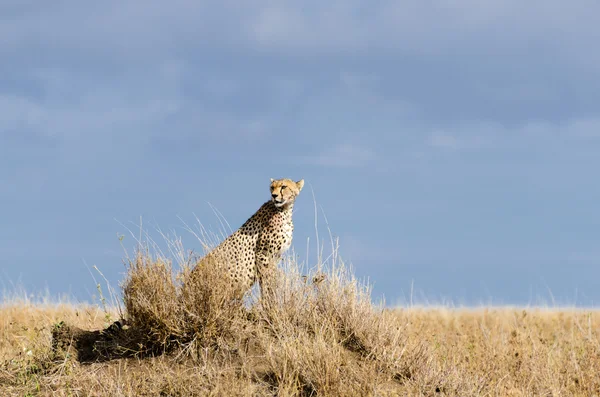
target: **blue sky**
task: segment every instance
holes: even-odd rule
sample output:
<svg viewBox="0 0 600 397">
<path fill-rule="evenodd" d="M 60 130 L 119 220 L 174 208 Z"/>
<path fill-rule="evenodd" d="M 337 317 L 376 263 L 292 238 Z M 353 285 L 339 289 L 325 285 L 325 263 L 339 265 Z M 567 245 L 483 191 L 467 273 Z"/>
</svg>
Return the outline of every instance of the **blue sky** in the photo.
<svg viewBox="0 0 600 397">
<path fill-rule="evenodd" d="M 515 304 L 550 303 L 596 305 L 600 302 L 600 183 L 600 51 L 599 3 L 592 1 L 443 1 L 218 1 L 109 0 L 97 3 L 67 0 L 46 3 L 8 0 L 0 3 L 0 290 L 19 282 L 31 293 L 47 287 L 52 294 L 69 293 L 85 301 L 97 292 L 88 268 L 96 264 L 115 286 L 123 278 L 123 252 L 116 236 L 143 219 L 146 224 L 181 233 L 187 248 L 199 248 L 178 218 L 194 224 L 194 213 L 205 227 L 217 232 L 219 224 L 208 202 L 217 208 L 236 229 L 267 199 L 270 177 L 304 178 L 308 182 L 296 205 L 294 246 L 302 257 L 309 237 L 315 242 L 312 189 L 334 235 L 340 238 L 341 256 L 353 264 L 357 275 L 374 283 L 374 293 L 392 303 L 408 301 L 412 285 L 415 300 L 464 304 Z M 135 242 L 126 236 L 125 248 L 133 248 Z M 320 237 L 328 236 L 321 217 Z"/>
</svg>

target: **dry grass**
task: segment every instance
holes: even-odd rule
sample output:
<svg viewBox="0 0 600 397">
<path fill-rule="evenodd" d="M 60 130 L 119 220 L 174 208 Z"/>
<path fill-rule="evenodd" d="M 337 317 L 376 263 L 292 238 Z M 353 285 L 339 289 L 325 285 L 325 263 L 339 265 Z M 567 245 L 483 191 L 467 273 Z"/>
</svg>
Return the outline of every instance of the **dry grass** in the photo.
<svg viewBox="0 0 600 397">
<path fill-rule="evenodd" d="M 106 328 L 118 314 L 99 308 L 64 304 L 38 305 L 29 302 L 7 301 L 0 308 L 0 396 L 89 396 L 385 396 L 408 395 L 441 396 L 600 395 L 600 314 L 595 311 L 572 310 L 415 308 L 391 310 L 376 306 L 371 301 L 369 288 L 359 283 L 341 262 L 336 261 L 325 269 L 316 269 L 304 278 L 297 264 L 287 261 L 276 283 L 272 300 L 264 302 L 252 295 L 243 301 L 231 299 L 236 293 L 210 268 L 203 270 L 202 277 L 188 279 L 190 258 L 181 256 L 176 270 L 167 258 L 143 250 L 129 260 L 129 272 L 123 284 L 124 311 L 129 324 L 113 344 L 123 349 L 94 362 L 80 363 L 77 351 L 64 345 L 53 350 L 52 333 L 60 322 L 89 330 Z"/>
</svg>

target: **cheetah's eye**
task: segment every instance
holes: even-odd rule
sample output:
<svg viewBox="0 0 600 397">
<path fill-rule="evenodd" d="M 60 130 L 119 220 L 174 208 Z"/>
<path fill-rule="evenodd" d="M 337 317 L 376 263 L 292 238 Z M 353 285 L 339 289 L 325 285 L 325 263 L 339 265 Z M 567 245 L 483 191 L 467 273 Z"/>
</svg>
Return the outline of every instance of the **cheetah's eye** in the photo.
<svg viewBox="0 0 600 397">
<path fill-rule="evenodd" d="M 280 188 L 283 190 L 287 187 L 287 185 L 286 187 L 285 185 Z"/>
</svg>

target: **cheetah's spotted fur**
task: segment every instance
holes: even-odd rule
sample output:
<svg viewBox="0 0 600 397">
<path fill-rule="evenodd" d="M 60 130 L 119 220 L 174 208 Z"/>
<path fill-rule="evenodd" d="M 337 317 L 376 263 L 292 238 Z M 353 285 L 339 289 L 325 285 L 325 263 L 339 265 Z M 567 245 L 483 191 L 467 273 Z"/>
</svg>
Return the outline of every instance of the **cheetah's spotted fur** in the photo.
<svg viewBox="0 0 600 397">
<path fill-rule="evenodd" d="M 293 231 L 292 212 L 295 200 L 303 187 L 304 179 L 297 182 L 289 179 L 271 180 L 271 199 L 263 204 L 257 212 L 253 215 L 235 232 L 199 261 L 197 268 L 204 264 L 223 266 L 226 273 L 234 286 L 245 292 L 250 289 L 258 278 L 262 294 L 264 294 L 265 283 L 272 278 L 282 254 L 291 246 Z"/>
</svg>

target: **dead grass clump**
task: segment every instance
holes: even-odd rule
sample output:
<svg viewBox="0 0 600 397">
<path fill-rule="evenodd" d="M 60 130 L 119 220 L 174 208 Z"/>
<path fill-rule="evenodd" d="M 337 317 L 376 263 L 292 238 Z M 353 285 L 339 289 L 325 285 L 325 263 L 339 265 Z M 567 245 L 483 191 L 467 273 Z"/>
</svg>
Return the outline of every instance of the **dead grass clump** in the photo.
<svg viewBox="0 0 600 397">
<path fill-rule="evenodd" d="M 262 373 L 262 377 L 273 389 L 278 395 L 298 395 L 302 396 L 325 395 L 351 396 L 356 395 L 369 395 L 368 391 L 372 391 L 373 386 L 369 381 L 370 376 L 364 379 L 364 373 L 358 363 L 347 350 L 338 344 L 332 344 L 331 341 L 321 335 L 315 337 L 306 334 L 280 340 L 266 339 L 269 344 L 266 348 L 267 371 Z"/>
<path fill-rule="evenodd" d="M 155 259 L 147 252 L 140 251 L 129 263 L 128 273 L 123 284 L 123 296 L 128 325 L 136 330 L 143 339 L 139 341 L 141 345 L 148 345 L 168 348 L 171 342 L 175 341 L 185 335 L 185 326 L 179 301 L 178 287 L 174 278 L 171 262 L 162 258 Z"/>
<path fill-rule="evenodd" d="M 184 265 L 175 273 L 171 261 L 163 257 L 154 258 L 146 251 L 140 251 L 129 263 L 128 273 L 122 287 L 128 326 L 140 336 L 139 346 L 154 351 L 168 351 L 175 347 L 195 346 L 199 348 L 219 346 L 224 346 L 225 342 L 239 333 L 237 329 L 242 315 L 241 294 L 230 285 L 229 280 L 218 273 L 219 266 L 201 266 L 192 272 L 190 266 Z"/>
<path fill-rule="evenodd" d="M 180 292 L 179 301 L 181 312 L 185 326 L 185 335 L 201 347 L 213 347 L 224 348 L 238 340 L 242 334 L 247 321 L 244 316 L 246 312 L 242 304 L 243 291 L 231 283 L 228 277 L 224 277 L 220 269 L 224 268 L 222 264 L 211 261 L 206 261 L 192 269 L 188 266 L 182 266 L 180 277 L 183 282 Z"/>
<path fill-rule="evenodd" d="M 262 328 L 259 339 L 268 364 L 267 379 L 280 393 L 295 395 L 363 395 L 382 394 L 386 390 L 415 387 L 415 392 L 434 393 L 437 389 L 452 394 L 470 395 L 478 384 L 468 376 L 448 377 L 448 373 L 461 374 L 461 369 L 438 362 L 430 354 L 428 346 L 418 341 L 408 341 L 405 323 L 394 312 L 372 303 L 370 287 L 358 281 L 349 269 L 340 260 L 323 271 L 320 267 L 303 276 L 296 262 L 288 261 L 275 283 L 271 300 L 261 302 L 252 309 Z"/>
</svg>

